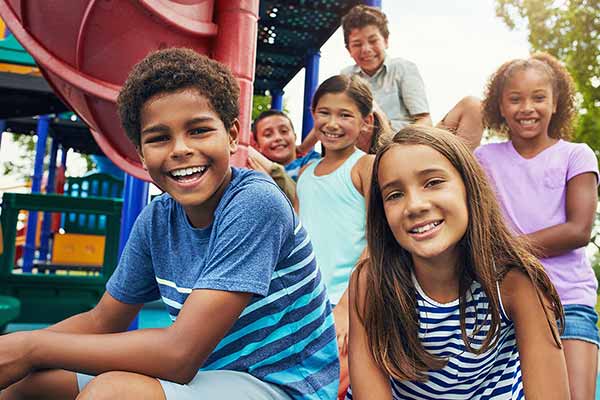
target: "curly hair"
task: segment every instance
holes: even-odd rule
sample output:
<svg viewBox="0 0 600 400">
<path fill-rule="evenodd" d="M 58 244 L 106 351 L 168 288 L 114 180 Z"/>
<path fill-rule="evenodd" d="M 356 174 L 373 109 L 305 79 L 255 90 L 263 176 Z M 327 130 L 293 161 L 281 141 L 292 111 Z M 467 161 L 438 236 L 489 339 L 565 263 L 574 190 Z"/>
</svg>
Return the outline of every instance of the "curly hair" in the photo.
<svg viewBox="0 0 600 400">
<path fill-rule="evenodd" d="M 516 72 L 528 69 L 535 69 L 547 75 L 552 86 L 553 98 L 556 103 L 556 111 L 551 118 L 548 130 L 548 135 L 553 138 L 560 139 L 568 139 L 572 130 L 576 113 L 574 84 L 572 78 L 566 68 L 554 57 L 547 53 L 540 52 L 532 54 L 528 59 L 517 59 L 506 62 L 491 76 L 487 84 L 483 104 L 483 119 L 485 127 L 504 134 L 509 135 L 508 126 L 500 111 L 500 106 L 503 90 L 507 83 Z"/>
<path fill-rule="evenodd" d="M 342 25 L 345 45 L 347 49 L 349 45 L 349 35 L 353 29 L 361 29 L 369 25 L 373 25 L 377 27 L 384 39 L 388 39 L 389 36 L 388 21 L 387 17 L 379 8 L 365 5 L 355 5 L 342 19 Z"/>
<path fill-rule="evenodd" d="M 226 129 L 230 128 L 239 114 L 239 85 L 230 70 L 224 65 L 205 56 L 199 54 L 190 49 L 180 48 L 170 48 L 151 53 L 133 67 L 120 92 L 117 101 L 118 112 L 124 129 L 130 140 L 138 147 L 140 146 L 140 136 L 141 126 L 140 117 L 142 108 L 149 99 L 161 93 L 171 93 L 190 88 L 196 89 L 203 96 L 207 98 L 214 111 L 218 114 Z"/>
</svg>

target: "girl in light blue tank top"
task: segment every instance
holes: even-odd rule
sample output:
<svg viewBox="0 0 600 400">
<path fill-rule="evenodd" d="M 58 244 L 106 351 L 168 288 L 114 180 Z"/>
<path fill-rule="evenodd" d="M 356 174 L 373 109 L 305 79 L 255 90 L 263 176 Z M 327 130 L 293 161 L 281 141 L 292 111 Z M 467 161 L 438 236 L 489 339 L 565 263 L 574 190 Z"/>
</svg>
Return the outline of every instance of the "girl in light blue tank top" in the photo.
<svg viewBox="0 0 600 400">
<path fill-rule="evenodd" d="M 345 399 L 483 399 L 569 398 L 569 387 L 565 361 L 556 320 L 564 327 L 564 315 L 558 295 L 540 263 L 505 225 L 494 194 L 474 156 L 462 141 L 446 131 L 414 124 L 398 132 L 391 142 L 378 151 L 373 167 L 373 180 L 369 198 L 367 232 L 368 256 L 353 275 L 350 285 L 350 328 L 349 343 L 351 388 Z"/>
<path fill-rule="evenodd" d="M 338 75 L 325 80 L 315 92 L 312 103 L 314 130 L 326 152 L 322 159 L 307 166 L 300 174 L 297 184 L 297 206 L 302 223 L 310 235 L 316 259 L 331 302 L 335 305 L 334 312 L 341 367 L 340 387 L 343 392 L 347 386 L 347 335 L 348 327 L 347 288 L 350 275 L 366 246 L 365 234 L 366 216 L 365 200 L 370 183 L 370 176 L 373 156 L 367 155 L 355 147 L 360 133 L 373 125 L 373 102 L 371 93 L 366 83 L 359 78 Z"/>
</svg>

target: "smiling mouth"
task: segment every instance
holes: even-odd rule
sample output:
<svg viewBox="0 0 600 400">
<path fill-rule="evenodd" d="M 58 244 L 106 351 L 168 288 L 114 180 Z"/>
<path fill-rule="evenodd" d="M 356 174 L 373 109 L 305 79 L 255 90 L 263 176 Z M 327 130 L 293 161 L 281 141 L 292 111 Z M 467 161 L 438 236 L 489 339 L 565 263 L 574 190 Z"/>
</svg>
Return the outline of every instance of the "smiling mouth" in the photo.
<svg viewBox="0 0 600 400">
<path fill-rule="evenodd" d="M 524 119 L 518 121 L 521 126 L 531 126 L 536 124 L 539 120 L 537 119 Z"/>
<path fill-rule="evenodd" d="M 186 182 L 194 180 L 199 178 L 205 173 L 209 166 L 198 166 L 196 167 L 192 167 L 173 170 L 169 172 L 169 176 L 173 179 L 179 182 Z"/>
<path fill-rule="evenodd" d="M 443 221 L 444 220 L 437 220 L 439 221 L 434 221 L 425 225 L 413 228 L 409 230 L 409 233 L 416 234 L 422 234 L 428 232 L 433 229 L 440 225 Z"/>
<path fill-rule="evenodd" d="M 341 137 L 344 135 L 342 134 L 338 134 L 322 132 L 325 137 L 330 138 L 336 139 Z"/>
</svg>

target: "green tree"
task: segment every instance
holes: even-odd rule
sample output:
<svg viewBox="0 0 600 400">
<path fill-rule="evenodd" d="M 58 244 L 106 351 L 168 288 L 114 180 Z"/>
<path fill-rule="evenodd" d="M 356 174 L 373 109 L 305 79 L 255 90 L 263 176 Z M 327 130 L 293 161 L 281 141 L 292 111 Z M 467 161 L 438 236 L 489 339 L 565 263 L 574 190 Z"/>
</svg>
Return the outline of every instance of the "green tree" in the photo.
<svg viewBox="0 0 600 400">
<path fill-rule="evenodd" d="M 256 119 L 261 112 L 271 109 L 271 97 L 264 95 L 253 95 L 252 114 L 252 120 Z"/>
<path fill-rule="evenodd" d="M 580 116 L 573 137 L 575 141 L 587 143 L 600 155 L 600 0 L 496 0 L 496 13 L 512 30 L 516 27 L 529 27 L 529 43 L 534 51 L 545 51 L 553 55 L 563 62 L 573 77 L 579 96 Z"/>
</svg>

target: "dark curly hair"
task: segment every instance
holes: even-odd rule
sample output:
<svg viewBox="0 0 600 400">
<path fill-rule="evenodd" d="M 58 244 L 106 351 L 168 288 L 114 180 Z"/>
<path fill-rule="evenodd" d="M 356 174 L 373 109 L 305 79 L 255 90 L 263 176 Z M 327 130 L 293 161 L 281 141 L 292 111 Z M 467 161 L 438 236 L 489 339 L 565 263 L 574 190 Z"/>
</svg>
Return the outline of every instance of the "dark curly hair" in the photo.
<svg viewBox="0 0 600 400">
<path fill-rule="evenodd" d="M 483 101 L 483 121 L 486 128 L 508 135 L 508 126 L 500 111 L 502 93 L 507 82 L 516 72 L 530 68 L 535 69 L 547 75 L 552 87 L 554 100 L 556 104 L 556 111 L 551 118 L 548 130 L 548 135 L 553 138 L 560 139 L 568 139 L 571 133 L 576 113 L 575 100 L 575 91 L 572 78 L 566 68 L 554 57 L 546 53 L 540 52 L 532 54 L 528 59 L 517 59 L 504 63 L 490 78 L 486 87 L 485 97 Z"/>
<path fill-rule="evenodd" d="M 117 101 L 118 112 L 124 129 L 130 140 L 139 148 L 141 125 L 140 118 L 141 110 L 147 100 L 160 93 L 171 93 L 190 88 L 196 89 L 203 96 L 207 98 L 214 111 L 218 114 L 226 129 L 230 128 L 239 114 L 239 85 L 229 69 L 222 64 L 197 53 L 190 49 L 180 48 L 171 48 L 151 53 L 133 67 L 119 94 Z"/>
<path fill-rule="evenodd" d="M 389 38 L 388 20 L 386 16 L 379 8 L 365 5 L 355 5 L 342 19 L 342 25 L 345 45 L 347 49 L 349 45 L 349 35 L 353 29 L 361 29 L 369 25 L 373 25 L 377 27 L 385 40 Z"/>
</svg>

